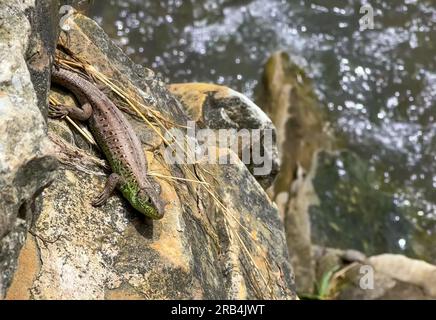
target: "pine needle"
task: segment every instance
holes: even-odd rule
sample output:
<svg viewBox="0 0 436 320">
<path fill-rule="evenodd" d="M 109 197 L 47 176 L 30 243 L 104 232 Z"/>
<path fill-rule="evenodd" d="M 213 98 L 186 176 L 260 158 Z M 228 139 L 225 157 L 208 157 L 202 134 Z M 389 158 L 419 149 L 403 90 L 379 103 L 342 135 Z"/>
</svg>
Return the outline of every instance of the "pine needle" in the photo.
<svg viewBox="0 0 436 320">
<path fill-rule="evenodd" d="M 162 178 L 166 178 L 176 180 L 185 181 L 194 183 L 205 184 L 209 184 L 206 182 L 200 181 L 198 180 L 183 178 L 173 176 L 169 176 L 156 173 L 152 172 L 147 172 L 147 175 L 154 176 Z"/>
</svg>

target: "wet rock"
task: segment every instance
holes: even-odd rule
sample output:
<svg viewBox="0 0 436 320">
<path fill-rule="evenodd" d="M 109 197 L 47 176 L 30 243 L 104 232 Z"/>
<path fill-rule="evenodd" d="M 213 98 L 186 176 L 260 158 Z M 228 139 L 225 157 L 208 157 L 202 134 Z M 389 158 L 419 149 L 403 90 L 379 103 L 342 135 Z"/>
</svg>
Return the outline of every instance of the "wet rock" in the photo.
<svg viewBox="0 0 436 320">
<path fill-rule="evenodd" d="M 107 204 L 99 208 L 92 207 L 89 202 L 103 187 L 108 173 L 103 162 L 97 161 L 101 156 L 95 147 L 78 148 L 87 141 L 78 139 L 71 126 L 63 124 L 59 120 L 50 121 L 50 137 L 62 165 L 52 185 L 43 192 L 42 210 L 26 243 L 8 298 L 55 299 L 228 299 L 261 298 L 291 299 L 296 297 L 292 270 L 289 263 L 283 227 L 276 208 L 242 162 L 228 149 L 216 150 L 222 153 L 228 153 L 234 164 L 224 165 L 201 163 L 194 165 L 169 165 L 162 156 L 166 148 L 162 139 L 166 128 L 157 124 L 160 120 L 176 128 L 186 125 L 188 119 L 181 106 L 152 71 L 135 65 L 113 44 L 95 22 L 78 14 L 68 21 L 71 28 L 68 47 L 79 59 L 86 60 L 120 87 L 134 100 L 142 103 L 141 111 L 153 121 L 147 124 L 136 116 L 129 116 L 142 141 L 151 177 L 162 187 L 161 197 L 167 202 L 164 219 L 151 222 L 135 211 L 118 193 L 110 198 Z M 118 96 L 110 95 L 120 107 L 125 107 Z"/>
<path fill-rule="evenodd" d="M 39 202 L 36 198 L 43 188 L 51 181 L 56 164 L 55 160 L 49 154 L 45 120 L 41 112 L 46 102 L 46 94 L 48 83 L 48 63 L 50 51 L 54 50 L 54 35 L 48 27 L 54 20 L 53 10 L 56 6 L 56 1 L 27 1 L 11 1 L 0 1 L 0 163 L 0 298 L 4 296 L 13 276 L 18 256 L 26 237 L 26 232 L 35 216 Z M 36 55 L 37 46 L 44 49 Z"/>
<path fill-rule="evenodd" d="M 260 136 L 246 134 L 251 141 L 251 145 L 256 144 L 260 146 L 259 150 L 265 159 L 264 161 L 269 164 L 264 173 L 259 170 L 261 165 L 254 164 L 252 159 L 246 164 L 249 169 L 254 175 L 256 179 L 265 189 L 271 186 L 279 170 L 280 164 L 276 143 L 276 129 L 271 121 L 260 108 L 244 95 L 227 87 L 212 84 L 202 83 L 186 83 L 182 84 L 171 84 L 168 88 L 180 101 L 194 121 L 202 127 L 206 127 L 217 130 L 222 129 L 253 129 L 260 130 Z M 250 153 L 250 146 L 240 147 L 238 153 L 240 159 L 243 159 L 242 152 Z M 265 131 L 270 131 L 271 137 L 270 141 L 266 138 Z"/>
<path fill-rule="evenodd" d="M 314 92 L 313 85 L 302 69 L 284 52 L 277 52 L 271 56 L 264 67 L 263 78 L 261 83 L 257 89 L 257 102 L 272 120 L 277 130 L 277 140 L 280 157 L 281 169 L 273 185 L 269 191 L 270 196 L 277 204 L 281 214 L 284 218 L 288 245 L 292 263 L 295 269 L 298 292 L 310 293 L 313 289 L 314 277 L 311 256 L 311 236 L 309 218 L 309 207 L 317 202 L 311 179 L 307 178 L 313 166 L 313 158 L 317 151 L 324 149 L 330 149 L 332 145 L 332 139 L 320 104 Z"/>
</svg>

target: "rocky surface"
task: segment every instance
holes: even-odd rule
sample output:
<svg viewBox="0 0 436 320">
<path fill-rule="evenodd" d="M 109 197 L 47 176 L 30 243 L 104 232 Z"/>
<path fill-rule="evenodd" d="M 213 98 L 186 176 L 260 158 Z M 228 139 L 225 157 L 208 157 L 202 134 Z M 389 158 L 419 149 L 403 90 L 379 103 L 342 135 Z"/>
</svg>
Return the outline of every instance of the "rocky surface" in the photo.
<svg viewBox="0 0 436 320">
<path fill-rule="evenodd" d="M 62 120 L 50 120 L 51 143 L 62 166 L 53 183 L 43 193 L 40 213 L 20 255 L 18 269 L 7 295 L 8 299 L 167 299 L 171 298 L 190 299 L 232 299 L 255 298 L 290 299 L 295 298 L 293 273 L 289 262 L 283 226 L 275 206 L 243 163 L 229 150 L 217 150 L 222 154 L 227 152 L 235 164 L 219 165 L 200 163 L 193 165 L 167 165 L 162 156 L 165 148 L 162 138 L 164 131 L 152 110 L 159 111 L 160 115 L 176 127 L 186 125 L 187 118 L 181 106 L 152 71 L 133 64 L 108 38 L 95 22 L 80 15 L 76 15 L 68 21 L 72 29 L 69 35 L 68 48 L 79 58 L 85 60 L 111 79 L 137 101 L 142 101 L 148 111 L 143 110 L 154 126 L 154 130 L 135 116 L 129 116 L 143 143 L 151 174 L 162 189 L 162 197 L 167 203 L 165 217 L 158 221 L 150 221 L 134 211 L 118 194 L 101 208 L 93 208 L 89 202 L 103 187 L 108 171 L 98 152 Z M 56 98 L 69 100 L 57 92 Z"/>
<path fill-rule="evenodd" d="M 50 53 L 54 51 L 54 34 L 49 27 L 55 20 L 56 1 L 39 1 L 37 6 L 34 1 L 9 0 L 11 1 L 0 1 L 0 159 L 0 298 L 3 297 L 14 273 L 20 249 L 24 242 L 27 230 L 34 219 L 39 203 L 37 197 L 43 188 L 51 181 L 56 164 L 55 160 L 49 154 L 48 141 L 46 131 L 46 123 L 43 115 L 46 102 L 48 83 L 48 64 Z"/>
<path fill-rule="evenodd" d="M 246 165 L 259 183 L 266 189 L 271 186 L 279 171 L 280 167 L 280 162 L 276 142 L 276 131 L 272 122 L 257 105 L 242 94 L 227 87 L 213 84 L 201 83 L 184 83 L 182 84 L 170 84 L 169 89 L 181 102 L 193 120 L 201 127 L 207 127 L 215 130 L 224 129 L 236 129 L 241 136 L 245 133 L 241 129 L 251 129 L 260 130 L 260 135 L 257 137 L 248 133 L 247 136 L 251 140 L 251 144 L 245 148 L 239 147 L 238 152 L 239 159 L 243 160 L 242 153 L 250 150 L 250 146 L 256 144 L 260 145 L 260 151 L 265 159 L 264 161 L 270 163 L 268 168 L 265 167 L 265 173 L 260 172 L 261 165 L 254 164 L 252 158 Z M 271 133 L 271 141 L 266 139 L 264 133 L 268 129 Z"/>
<path fill-rule="evenodd" d="M 316 268 L 317 283 L 321 283 L 323 278 L 330 270 L 336 270 L 329 279 L 329 286 L 325 298 L 347 300 L 401 299 L 436 299 L 436 266 L 430 264 L 420 260 L 411 259 L 402 255 L 390 254 L 385 254 L 368 257 L 357 251 L 343 250 L 314 247 L 314 257 Z"/>
<path fill-rule="evenodd" d="M 314 277 L 311 256 L 311 238 L 309 208 L 317 203 L 317 198 L 309 175 L 313 168 L 315 155 L 319 150 L 332 148 L 332 141 L 322 108 L 314 92 L 313 85 L 302 69 L 284 52 L 277 52 L 271 56 L 265 65 L 261 84 L 257 89 L 257 102 L 272 120 L 277 130 L 277 140 L 281 164 L 281 169 L 273 185 L 269 191 L 270 196 L 277 204 L 285 223 L 287 241 L 292 263 L 295 269 L 297 285 L 299 292 L 309 293 L 313 291 Z"/>
</svg>

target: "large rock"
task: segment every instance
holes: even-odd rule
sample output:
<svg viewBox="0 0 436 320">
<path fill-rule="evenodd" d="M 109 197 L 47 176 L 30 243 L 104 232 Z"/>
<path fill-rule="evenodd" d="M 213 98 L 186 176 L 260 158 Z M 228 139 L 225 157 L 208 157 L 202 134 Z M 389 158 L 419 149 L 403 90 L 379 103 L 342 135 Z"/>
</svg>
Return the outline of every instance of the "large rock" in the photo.
<svg viewBox="0 0 436 320">
<path fill-rule="evenodd" d="M 244 148 L 240 147 L 238 151 L 239 158 L 243 161 L 242 152 L 250 152 L 250 147 L 254 144 L 259 144 L 259 149 L 264 159 L 261 165 L 254 164 L 252 159 L 246 164 L 249 169 L 254 175 L 257 181 L 266 189 L 271 186 L 279 171 L 280 165 L 276 143 L 276 131 L 272 122 L 258 106 L 244 95 L 227 87 L 213 84 L 201 83 L 184 83 L 180 84 L 170 84 L 169 89 L 181 102 L 191 117 L 200 127 L 206 127 L 217 130 L 224 129 L 236 129 L 242 136 L 241 129 L 252 129 L 259 130 L 260 134 L 256 136 L 247 132 L 247 137 L 251 139 L 251 143 Z M 260 169 L 263 165 L 266 172 L 257 172 L 255 168 Z M 270 134 L 271 140 L 267 139 L 265 133 Z"/>
<path fill-rule="evenodd" d="M 4 296 L 6 289 L 10 283 L 16 266 L 16 261 L 25 238 L 38 206 L 37 196 L 53 177 L 56 162 L 49 154 L 46 124 L 43 114 L 46 109 L 50 54 L 54 52 L 55 42 L 55 34 L 51 26 L 54 22 L 57 8 L 57 1 L 36 1 L 9 0 L 11 1 L 0 1 L 0 169 L 0 298 Z"/>
<path fill-rule="evenodd" d="M 201 163 L 194 165 L 169 165 L 162 157 L 165 147 L 159 134 L 166 130 L 153 121 L 156 131 L 134 116 L 129 116 L 143 143 L 151 174 L 162 189 L 162 197 L 167 203 L 164 219 L 157 221 L 149 221 L 133 210 L 119 194 L 113 197 L 101 208 L 93 208 L 89 202 L 103 187 L 107 174 L 99 153 L 62 121 L 50 121 L 50 136 L 62 165 L 53 184 L 43 192 L 42 210 L 20 256 L 18 269 L 7 298 L 56 299 L 168 299 L 172 298 L 191 299 L 295 298 L 293 274 L 289 262 L 283 227 L 276 208 L 264 191 L 237 156 L 229 150 L 218 150 L 231 155 L 234 164 L 220 165 Z M 181 106 L 152 71 L 133 64 L 108 38 L 94 21 L 77 14 L 68 22 L 72 29 L 69 35 L 69 49 L 79 58 L 88 62 L 111 79 L 127 93 L 150 108 L 147 115 L 157 111 L 175 128 L 181 128 L 188 120 Z M 206 183 L 192 182 L 199 178 Z"/>
<path fill-rule="evenodd" d="M 292 61 L 288 54 L 281 52 L 277 52 L 268 59 L 264 68 L 262 81 L 257 89 L 257 102 L 272 120 L 277 130 L 277 140 L 280 157 L 281 169 L 273 185 L 269 191 L 271 198 L 277 203 L 281 216 L 284 217 L 288 247 L 295 273 L 298 291 L 302 293 L 311 293 L 314 286 L 314 276 L 311 255 L 311 233 L 309 220 L 309 209 L 317 200 L 311 179 L 307 178 L 313 166 L 313 160 L 315 155 L 319 150 L 331 148 L 332 141 L 322 108 L 314 92 L 313 85 L 302 68 Z"/>
</svg>

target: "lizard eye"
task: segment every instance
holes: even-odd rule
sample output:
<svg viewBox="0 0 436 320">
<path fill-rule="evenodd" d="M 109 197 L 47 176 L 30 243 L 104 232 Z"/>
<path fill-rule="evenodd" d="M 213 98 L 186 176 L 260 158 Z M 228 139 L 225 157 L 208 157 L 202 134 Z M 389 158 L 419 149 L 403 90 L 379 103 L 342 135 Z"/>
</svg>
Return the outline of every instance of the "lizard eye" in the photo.
<svg viewBox="0 0 436 320">
<path fill-rule="evenodd" d="M 142 201 L 144 201 L 148 203 L 151 203 L 151 200 L 147 193 L 142 190 L 140 190 L 138 194 L 138 195 Z"/>
</svg>

